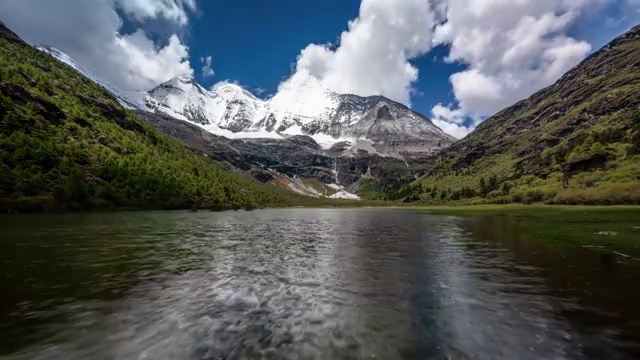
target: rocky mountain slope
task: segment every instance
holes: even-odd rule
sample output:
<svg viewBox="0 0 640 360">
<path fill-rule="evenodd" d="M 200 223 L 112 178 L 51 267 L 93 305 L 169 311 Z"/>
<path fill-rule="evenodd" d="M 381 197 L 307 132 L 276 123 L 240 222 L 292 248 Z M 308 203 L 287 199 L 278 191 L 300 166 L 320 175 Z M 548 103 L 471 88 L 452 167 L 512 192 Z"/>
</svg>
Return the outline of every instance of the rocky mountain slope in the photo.
<svg viewBox="0 0 640 360">
<path fill-rule="evenodd" d="M 288 201 L 291 197 L 280 192 L 273 191 L 242 174 L 235 173 L 193 149 L 156 130 L 119 104 L 107 90 L 51 56 L 30 46 L 0 22 L 0 211 L 27 211 L 121 207 L 188 208 L 234 208 L 275 205 Z"/>
<path fill-rule="evenodd" d="M 406 162 L 398 159 L 378 156 L 362 151 L 353 152 L 346 155 L 351 149 L 351 144 L 339 143 L 326 150 L 308 136 L 295 135 L 282 139 L 259 138 L 255 139 L 231 139 L 213 134 L 194 124 L 184 121 L 177 122 L 171 116 L 143 111 L 136 111 L 138 116 L 157 129 L 200 151 L 215 160 L 227 164 L 232 168 L 250 173 L 258 181 L 309 196 L 318 197 L 357 198 L 352 193 L 358 191 L 358 181 L 362 178 L 382 179 L 391 176 L 389 172 L 392 168 L 399 169 L 405 177 L 411 177 L 413 173 L 408 167 Z"/>
<path fill-rule="evenodd" d="M 500 112 L 484 122 L 468 136 L 429 160 L 425 166 L 429 171 L 411 187 L 413 199 L 425 202 L 457 200 L 476 197 L 492 202 L 542 202 L 569 203 L 640 203 L 640 82 L 640 26 L 637 26 L 590 56 L 552 85 Z"/>
</svg>

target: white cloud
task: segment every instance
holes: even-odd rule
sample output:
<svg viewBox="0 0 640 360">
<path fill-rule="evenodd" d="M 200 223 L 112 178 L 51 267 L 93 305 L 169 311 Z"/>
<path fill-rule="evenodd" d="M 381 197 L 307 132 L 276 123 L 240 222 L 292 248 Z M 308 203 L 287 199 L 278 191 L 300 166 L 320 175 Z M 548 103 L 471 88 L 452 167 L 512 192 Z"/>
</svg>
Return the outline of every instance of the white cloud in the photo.
<svg viewBox="0 0 640 360">
<path fill-rule="evenodd" d="M 433 107 L 431 117 L 432 122 L 449 134 L 459 139 L 464 137 L 475 128 L 479 120 L 473 121 L 471 126 L 466 126 L 465 121 L 467 120 L 466 115 L 461 109 L 453 109 L 449 106 L 445 106 L 441 104 L 438 104 Z"/>
<path fill-rule="evenodd" d="M 570 26 L 586 7 L 602 4 L 609 0 L 447 0 L 445 20 L 435 28 L 434 45 L 445 44 L 451 46 L 447 61 L 464 63 L 468 65 L 467 69 L 449 77 L 459 108 L 449 110 L 455 113 L 477 118 L 493 114 L 540 89 L 553 83 L 563 74 L 578 63 L 591 49 L 590 44 L 571 38 L 567 33 Z M 432 112 L 442 112 L 439 104 Z"/>
<path fill-rule="evenodd" d="M 112 57 L 111 62 L 122 65 L 124 71 L 114 77 L 120 78 L 121 83 L 132 84 L 133 89 L 148 89 L 167 79 L 192 70 L 187 60 L 189 56 L 187 47 L 183 45 L 175 34 L 170 37 L 167 46 L 158 49 L 141 29 L 131 35 L 121 36 L 116 36 L 116 40 L 112 47 L 116 56 Z"/>
<path fill-rule="evenodd" d="M 0 19 L 28 42 L 34 44 L 48 44 L 57 48 L 70 55 L 100 77 L 125 90 L 146 90 L 177 75 L 192 71 L 189 61 L 188 47 L 175 35 L 162 40 L 165 46 L 159 46 L 140 28 L 130 34 L 118 35 L 123 21 L 116 10 L 120 9 L 129 16 L 137 20 L 155 19 L 183 26 L 187 23 L 189 12 L 197 10 L 195 0 L 59 0 L 55 1 L 43 0 L 22 0 L 18 1 L 0 1 Z"/>
<path fill-rule="evenodd" d="M 451 76 L 450 80 L 456 104 L 447 106 L 439 104 L 431 110 L 434 121 L 454 136 L 463 136 L 485 118 L 544 87 L 552 84 L 593 50 L 590 44 L 571 37 L 568 32 L 578 18 L 586 13 L 595 14 L 605 6 L 615 6 L 627 14 L 639 11 L 638 0 L 406 0 L 402 1 L 362 0 L 359 17 L 349 23 L 349 28 L 341 36 L 338 46 L 311 44 L 301 51 L 296 64 L 296 71 L 305 67 L 331 89 L 341 93 L 352 93 L 365 96 L 380 94 L 409 105 L 415 91 L 412 87 L 419 74 L 409 61 L 429 52 L 433 46 L 447 45 L 450 52 L 445 61 L 465 64 L 468 68 Z M 421 74 L 426 80 L 430 74 Z"/>
<path fill-rule="evenodd" d="M 202 69 L 202 75 L 205 77 L 210 77 L 214 75 L 214 71 L 212 67 L 212 58 L 211 56 L 201 57 Z"/>
<path fill-rule="evenodd" d="M 463 123 L 465 119 L 465 114 L 459 109 L 453 110 L 449 107 L 445 106 L 441 104 L 437 104 L 432 110 L 432 115 L 434 119 L 439 119 L 444 120 L 448 122 L 459 124 Z"/>
<path fill-rule="evenodd" d="M 188 22 L 188 12 L 196 11 L 197 5 L 195 0 L 117 0 L 118 6 L 126 13 L 141 21 L 158 18 L 160 17 L 177 22 L 181 25 L 186 25 Z"/>
<path fill-rule="evenodd" d="M 616 27 L 616 32 L 640 20 L 640 0 L 362 0 L 358 17 L 348 23 L 348 29 L 341 34 L 339 43 L 332 45 L 310 44 L 300 52 L 296 65 L 297 71 L 305 67 L 333 91 L 367 96 L 379 94 L 409 105 L 413 94 L 419 93 L 413 87 L 419 75 L 428 83 L 429 74 L 420 74 L 411 61 L 426 54 L 436 45 L 447 45 L 450 50 L 448 56 L 436 60 L 461 63 L 467 66 L 465 70 L 452 75 L 450 79 L 456 105 L 436 105 L 432 110 L 433 121 L 454 136 L 461 136 L 484 118 L 552 83 L 582 59 L 592 49 L 588 43 L 571 38 L 569 30 L 577 19 L 591 16 L 593 21 L 607 22 L 601 6 L 617 7 L 616 19 L 609 19 L 609 25 Z M 0 19 L 31 44 L 47 43 L 66 52 L 99 76 L 125 90 L 139 90 L 148 89 L 179 74 L 193 71 L 189 61 L 188 48 L 174 32 L 187 28 L 191 16 L 198 11 L 197 0 L 0 0 Z M 158 28 L 157 21 L 168 24 L 165 37 L 144 32 L 149 20 Z M 129 34 L 119 35 L 123 21 L 120 14 L 142 27 Z M 200 59 L 204 76 L 213 75 L 213 60 L 208 56 Z"/>
<path fill-rule="evenodd" d="M 467 127 L 463 125 L 458 124 L 449 122 L 448 121 L 436 118 L 433 118 L 431 121 L 437 126 L 445 132 L 450 135 L 458 139 L 461 139 L 468 135 L 475 127 Z"/>
<path fill-rule="evenodd" d="M 424 54 L 431 49 L 434 20 L 434 12 L 429 0 L 407 0 L 399 1 L 377 0 L 362 0 L 359 17 L 349 23 L 348 30 L 342 33 L 338 47 L 334 49 L 327 45 L 312 44 L 303 49 L 298 58 L 296 68 L 299 70 L 305 67 L 329 88 L 340 93 L 351 93 L 364 96 L 375 95 L 382 95 L 406 104 L 410 104 L 412 85 L 418 78 L 418 69 L 408 61 Z"/>
</svg>

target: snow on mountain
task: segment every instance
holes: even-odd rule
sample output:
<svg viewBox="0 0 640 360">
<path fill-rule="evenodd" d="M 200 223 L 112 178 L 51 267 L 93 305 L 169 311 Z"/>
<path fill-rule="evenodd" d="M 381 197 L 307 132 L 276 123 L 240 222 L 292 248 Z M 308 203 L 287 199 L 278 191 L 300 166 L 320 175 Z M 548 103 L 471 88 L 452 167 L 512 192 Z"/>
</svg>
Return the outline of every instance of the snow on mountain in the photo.
<svg viewBox="0 0 640 360">
<path fill-rule="evenodd" d="M 148 107 L 159 111 L 173 117 L 203 125 L 211 124 L 218 112 L 219 105 L 214 102 L 215 96 L 208 92 L 195 82 L 195 80 L 191 74 L 183 74 L 172 79 L 160 85 L 151 91 L 145 99 L 145 103 Z"/>
<path fill-rule="evenodd" d="M 145 100 L 147 106 L 160 112 L 204 126 L 215 125 L 222 129 L 238 132 L 265 130 L 279 133 L 293 126 L 306 124 L 317 119 L 329 118 L 340 103 L 339 95 L 324 88 L 309 72 L 302 71 L 281 85 L 276 95 L 268 101 L 261 100 L 240 86 L 230 83 L 220 83 L 208 91 L 201 87 L 189 73 L 170 80 L 151 90 Z"/>
<path fill-rule="evenodd" d="M 278 125 L 283 123 L 287 128 L 294 125 L 302 125 L 307 124 L 317 119 L 328 119 L 333 114 L 340 104 L 340 96 L 324 87 L 307 69 L 298 72 L 280 86 L 276 94 L 268 103 L 268 107 L 270 111 L 274 116 Z"/>
<path fill-rule="evenodd" d="M 410 147 L 413 152 L 429 152 L 451 144 L 455 139 L 448 135 L 426 118 L 403 105 L 380 96 L 363 97 L 337 94 L 324 87 L 321 82 L 307 71 L 302 70 L 280 85 L 277 93 L 269 100 L 261 100 L 238 85 L 223 82 L 210 90 L 203 89 L 191 75 L 184 75 L 173 79 L 153 89 L 145 99 L 146 106 L 156 111 L 197 124 L 215 134 L 233 138 L 275 137 L 294 135 L 309 135 L 328 148 L 339 142 L 366 139 L 374 143 L 376 149 L 385 148 L 384 153 L 390 154 L 400 152 L 390 147 Z"/>
<path fill-rule="evenodd" d="M 93 73 L 77 62 L 70 56 L 63 52 L 47 45 L 42 45 L 37 47 L 38 50 L 48 53 L 58 60 L 77 71 L 81 74 L 103 87 L 117 99 L 120 104 L 129 109 L 146 109 L 143 102 L 146 92 L 142 91 L 124 91 L 106 81 Z"/>
</svg>

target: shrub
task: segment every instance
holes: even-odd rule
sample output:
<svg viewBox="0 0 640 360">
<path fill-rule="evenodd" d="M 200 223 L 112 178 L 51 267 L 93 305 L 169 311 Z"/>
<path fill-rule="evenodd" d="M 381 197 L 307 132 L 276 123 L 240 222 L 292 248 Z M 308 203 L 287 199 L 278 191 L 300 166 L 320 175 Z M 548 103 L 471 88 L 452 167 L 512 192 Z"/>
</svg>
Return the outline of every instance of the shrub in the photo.
<svg viewBox="0 0 640 360">
<path fill-rule="evenodd" d="M 496 197 L 488 201 L 492 204 L 508 204 L 512 202 L 512 198 L 508 196 L 498 196 L 500 197 Z"/>
<path fill-rule="evenodd" d="M 500 191 L 502 195 L 509 195 L 510 191 L 513 187 L 514 185 L 512 181 L 507 181 L 502 184 L 501 189 Z"/>
<path fill-rule="evenodd" d="M 625 204 L 631 205 L 634 204 L 640 204 L 640 183 L 634 182 L 632 183 L 618 183 L 604 184 L 596 187 L 583 189 L 569 189 L 561 192 L 556 195 L 553 202 L 558 204 L 581 205 L 602 205 Z"/>
<path fill-rule="evenodd" d="M 635 133 L 632 137 L 631 140 L 631 146 L 627 152 L 631 155 L 640 154 L 640 126 L 636 126 Z"/>
<path fill-rule="evenodd" d="M 533 189 L 529 189 L 525 190 L 523 197 L 523 201 L 524 203 L 529 204 L 543 201 L 544 197 L 544 192 L 540 189 L 542 188 L 531 188 Z"/>
<path fill-rule="evenodd" d="M 592 187 L 602 180 L 603 172 L 601 171 L 596 171 L 592 172 L 586 172 L 578 174 L 572 178 L 570 184 L 575 187 Z"/>
<path fill-rule="evenodd" d="M 474 198 L 473 200 L 472 198 L 470 205 L 482 205 L 487 204 L 487 200 L 486 200 L 482 198 Z"/>
<path fill-rule="evenodd" d="M 522 203 L 524 200 L 524 193 L 521 191 L 513 191 L 511 195 L 511 202 L 516 203 Z"/>
<path fill-rule="evenodd" d="M 529 204 L 539 202 L 544 202 L 552 200 L 557 194 L 559 190 L 556 186 L 546 186 L 544 187 L 539 187 L 527 189 L 524 192 L 523 198 L 523 202 Z"/>
</svg>

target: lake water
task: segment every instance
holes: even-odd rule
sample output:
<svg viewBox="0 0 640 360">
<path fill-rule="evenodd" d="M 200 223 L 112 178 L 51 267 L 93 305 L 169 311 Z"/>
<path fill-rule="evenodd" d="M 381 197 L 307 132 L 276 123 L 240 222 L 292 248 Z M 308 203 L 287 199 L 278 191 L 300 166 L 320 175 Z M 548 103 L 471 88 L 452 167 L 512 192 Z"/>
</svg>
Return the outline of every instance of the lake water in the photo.
<svg viewBox="0 0 640 360">
<path fill-rule="evenodd" d="M 501 216 L 477 218 L 428 214 L 404 210 L 365 209 L 343 210 L 288 209 L 245 212 L 126 212 L 105 214 L 12 216 L 0 217 L 0 359 L 380 359 L 623 359 L 640 357 L 640 268 L 636 262 L 604 252 L 563 247 L 528 238 L 511 219 Z"/>
</svg>

